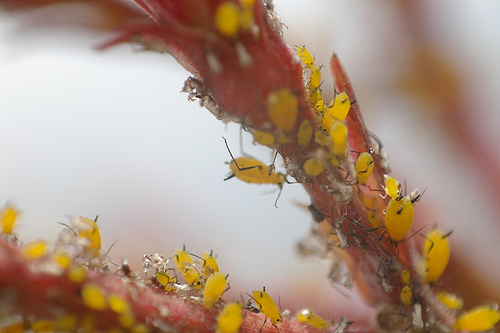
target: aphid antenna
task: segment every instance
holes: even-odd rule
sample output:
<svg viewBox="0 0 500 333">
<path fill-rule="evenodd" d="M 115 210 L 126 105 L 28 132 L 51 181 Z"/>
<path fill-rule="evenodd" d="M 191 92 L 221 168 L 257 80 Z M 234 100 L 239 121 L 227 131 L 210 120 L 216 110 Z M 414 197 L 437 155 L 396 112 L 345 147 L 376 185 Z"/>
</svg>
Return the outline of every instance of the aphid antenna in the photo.
<svg viewBox="0 0 500 333">
<path fill-rule="evenodd" d="M 229 289 L 230 291 L 230 284 L 227 280 L 229 276 L 229 275 L 228 273 L 225 277 L 225 278 L 227 282 L 227 288 L 222 292 L 224 293 L 228 291 Z"/>
<path fill-rule="evenodd" d="M 411 239 L 414 236 L 418 234 L 419 236 L 425 238 L 423 239 L 427 239 L 427 237 L 420 234 L 420 230 L 421 231 L 429 226 L 430 222 L 428 222 L 428 223 L 416 231 L 409 237 L 405 239 L 403 239 L 400 243 L 406 242 L 406 241 Z M 433 245 L 434 247 L 434 242 L 431 247 L 431 249 Z"/>
<path fill-rule="evenodd" d="M 373 132 L 369 131 L 367 131 L 369 136 L 378 144 L 378 149 L 381 150 L 379 149 L 383 148 L 383 144 L 380 138 L 377 137 Z"/>
<path fill-rule="evenodd" d="M 434 242 L 425 235 L 421 235 L 420 232 L 423 228 L 427 227 L 430 223 L 430 222 L 423 227 L 418 230 L 417 231 L 416 233 L 411 236 L 411 237 L 417 233 L 419 234 L 419 236 L 431 242 L 431 245 L 428 251 L 427 250 L 427 255 L 431 251 L 434 245 Z M 449 237 L 452 233 L 453 233 L 454 229 L 452 229 L 444 235 L 443 234 L 442 239 Z"/>
<path fill-rule="evenodd" d="M 67 228 L 71 231 L 72 231 L 75 236 L 77 236 L 78 235 L 76 231 L 70 226 L 65 223 L 60 222 L 56 222 L 59 224 Z"/>
<path fill-rule="evenodd" d="M 410 193 L 410 200 L 413 204 L 414 203 L 420 200 L 426 191 L 427 191 L 428 187 L 426 187 L 422 193 L 417 195 L 416 196 L 412 198 L 412 193 Z"/>
<path fill-rule="evenodd" d="M 119 238 L 115 240 L 111 245 L 106 252 L 106 256 L 108 256 L 109 253 L 113 247 L 120 239 L 121 238 Z"/>
<path fill-rule="evenodd" d="M 241 156 L 242 155 L 246 157 L 250 157 L 252 158 L 254 157 L 250 155 L 245 152 L 243 145 L 243 136 L 242 134 L 243 130 L 248 133 L 251 133 L 251 131 L 244 126 L 246 125 L 240 124 L 239 139 Z"/>
</svg>

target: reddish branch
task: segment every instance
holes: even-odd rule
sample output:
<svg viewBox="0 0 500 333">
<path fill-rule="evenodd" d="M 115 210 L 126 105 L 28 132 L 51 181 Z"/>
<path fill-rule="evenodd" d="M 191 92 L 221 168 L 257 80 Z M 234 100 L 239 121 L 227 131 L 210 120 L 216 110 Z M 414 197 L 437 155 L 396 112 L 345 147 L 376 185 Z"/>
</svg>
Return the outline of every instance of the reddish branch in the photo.
<svg viewBox="0 0 500 333">
<path fill-rule="evenodd" d="M 166 292 L 158 287 L 146 284 L 147 280 L 136 278 L 134 273 L 126 275 L 120 268 L 113 273 L 106 269 L 88 269 L 81 279 L 70 278 L 71 270 L 83 267 L 72 265 L 64 269 L 54 261 L 52 252 L 38 259 L 28 259 L 22 255 L 21 248 L 0 237 L 0 306 L 3 318 L 21 315 L 26 324 L 44 320 L 51 322 L 58 331 L 64 330 L 58 325 L 63 325 L 68 318 L 74 320 L 73 330 L 79 327 L 87 327 L 90 331 L 103 332 L 114 329 L 131 330 L 145 328 L 148 332 L 171 331 L 213 332 L 216 327 L 216 318 L 222 306 L 218 304 L 208 311 L 204 308 L 202 300 L 193 293 Z M 111 294 L 118 295 L 128 303 L 133 320 L 132 326 L 124 327 L 119 314 L 108 307 L 102 311 L 89 308 L 82 299 L 82 288 L 90 284 L 97 286 L 107 298 Z M 245 311 L 241 332 L 257 332 L 264 322 L 264 314 Z M 281 332 L 312 332 L 317 331 L 298 322 L 295 318 L 286 318 L 279 328 Z M 273 333 L 277 330 L 268 321 L 262 332 Z"/>
</svg>

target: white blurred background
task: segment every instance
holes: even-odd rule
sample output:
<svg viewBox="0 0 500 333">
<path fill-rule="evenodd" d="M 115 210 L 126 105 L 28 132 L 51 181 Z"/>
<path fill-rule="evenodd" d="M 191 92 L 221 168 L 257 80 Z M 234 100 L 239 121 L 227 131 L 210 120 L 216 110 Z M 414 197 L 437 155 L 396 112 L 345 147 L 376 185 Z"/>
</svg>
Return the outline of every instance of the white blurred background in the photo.
<svg viewBox="0 0 500 333">
<path fill-rule="evenodd" d="M 100 52 L 92 49 L 110 35 L 67 26 L 55 27 L 40 21 L 37 13 L 17 14 L 0 12 L 0 201 L 13 203 L 23 211 L 17 231 L 25 241 L 40 238 L 54 240 L 69 215 L 98 216 L 104 249 L 116 242 L 109 254 L 118 262 L 123 257 L 128 258 L 134 268 L 141 269 L 141 254 L 158 253 L 170 255 L 184 244 L 189 252 L 201 254 L 212 249 L 218 256 L 221 269 L 230 275 L 231 284 L 230 297 L 237 298 L 264 285 L 273 297 L 280 295 L 282 307 L 293 310 L 305 305 L 335 319 L 354 305 L 335 292 L 327 279 L 330 264 L 321 260 L 302 260 L 296 256 L 295 245 L 308 231 L 312 223 L 310 215 L 293 203 L 311 203 L 301 185 L 285 185 L 277 209 L 273 206 L 277 193 L 261 194 L 275 187 L 251 185 L 233 179 L 226 182 L 229 157 L 221 136 L 227 137 L 234 155 L 240 154 L 239 125 L 220 123 L 205 109 L 187 101 L 187 94 L 179 93 L 188 74 L 171 56 L 140 52 L 128 44 Z M 442 127 L 435 102 L 419 98 L 396 83 L 408 70 L 408 59 L 415 47 L 399 5 L 393 1 L 311 1 L 307 2 L 275 0 L 276 10 L 288 27 L 283 34 L 291 45 L 306 45 L 319 63 L 327 66 L 332 52 L 336 52 L 348 71 L 368 127 L 381 138 L 390 157 L 394 175 L 407 179 L 409 187 L 429 188 L 417 209 L 416 217 L 454 231 L 452 238 L 452 256 L 460 256 L 469 271 L 477 272 L 495 296 L 482 301 L 499 301 L 500 260 L 498 256 L 500 233 L 496 193 L 470 156 L 465 155 Z M 497 1 L 422 1 L 418 7 L 423 30 L 418 33 L 458 71 L 470 112 L 468 128 L 489 150 L 496 164 L 491 166 L 499 173 L 500 155 L 496 144 L 499 140 L 500 40 L 498 17 L 500 5 Z M 244 135 L 243 142 L 246 152 L 270 162 L 272 158 L 270 151 L 253 146 L 249 135 Z M 327 67 L 322 70 L 325 92 L 332 86 L 329 71 Z M 450 272 L 450 279 L 460 279 L 461 271 Z"/>
</svg>

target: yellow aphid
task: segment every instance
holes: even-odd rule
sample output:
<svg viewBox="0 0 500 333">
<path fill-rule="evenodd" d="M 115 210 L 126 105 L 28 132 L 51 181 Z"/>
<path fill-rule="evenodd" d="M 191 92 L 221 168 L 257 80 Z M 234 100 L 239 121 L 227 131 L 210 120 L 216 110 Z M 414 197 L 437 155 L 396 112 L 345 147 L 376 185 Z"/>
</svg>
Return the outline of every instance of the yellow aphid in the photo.
<svg viewBox="0 0 500 333">
<path fill-rule="evenodd" d="M 400 183 L 394 177 L 388 176 L 388 174 L 384 175 L 385 181 L 385 187 L 383 187 L 386 193 L 390 198 L 395 199 L 399 198 L 401 196 L 400 189 Z"/>
<path fill-rule="evenodd" d="M 240 11 L 237 5 L 229 1 L 225 1 L 220 4 L 217 8 L 214 15 L 214 21 L 216 29 L 223 35 L 227 37 L 235 37 L 239 31 L 240 23 Z"/>
<path fill-rule="evenodd" d="M 185 270 L 181 272 L 181 273 L 188 284 L 194 288 L 192 289 L 196 292 L 200 291 L 203 287 L 204 280 L 202 276 L 198 270 L 194 265 L 188 264 Z"/>
<path fill-rule="evenodd" d="M 301 149 L 305 149 L 308 148 L 312 137 L 313 131 L 313 127 L 311 121 L 308 119 L 306 119 L 301 122 L 299 129 L 298 136 L 298 142 Z"/>
<path fill-rule="evenodd" d="M 88 245 L 86 247 L 94 256 L 98 255 L 101 249 L 101 238 L 98 226 L 97 225 L 97 216 L 95 220 L 92 220 L 84 217 L 80 217 L 77 223 L 78 236 L 88 241 Z"/>
<path fill-rule="evenodd" d="M 307 309 L 303 309 L 297 314 L 297 318 L 299 322 L 306 323 L 316 328 L 321 329 L 327 329 L 331 326 L 330 322 L 313 313 L 312 311 Z"/>
<path fill-rule="evenodd" d="M 297 52 L 303 63 L 306 68 L 310 69 L 314 66 L 314 62 L 313 58 L 305 46 L 303 46 L 297 48 Z"/>
<path fill-rule="evenodd" d="M 86 284 L 82 287 L 81 294 L 82 300 L 85 305 L 90 308 L 95 310 L 102 311 L 107 309 L 107 305 L 106 298 L 102 289 L 97 284 Z"/>
<path fill-rule="evenodd" d="M 277 306 L 269 294 L 265 290 L 265 286 L 262 291 L 253 291 L 252 294 L 254 300 L 260 311 L 266 316 L 266 321 L 269 317 L 271 321 L 274 325 L 282 322 L 282 318 Z"/>
<path fill-rule="evenodd" d="M 283 185 L 287 181 L 285 176 L 281 173 L 275 172 L 263 163 L 255 158 L 245 157 L 240 157 L 235 159 L 230 150 L 226 139 L 223 137 L 228 151 L 232 159 L 230 166 L 231 174 L 223 180 L 227 180 L 235 177 L 248 183 L 259 184 L 275 184 L 279 186 L 280 192 L 276 200 L 275 205 L 280 196 Z"/>
<path fill-rule="evenodd" d="M 325 169 L 321 160 L 317 158 L 309 158 L 304 164 L 303 166 L 304 170 L 308 175 L 312 176 L 316 176 L 322 173 Z"/>
<path fill-rule="evenodd" d="M 179 272 L 183 272 L 187 267 L 187 264 L 194 264 L 194 262 L 190 254 L 185 250 L 185 246 L 184 245 L 183 250 L 176 250 L 174 253 L 175 263 L 177 268 Z"/>
<path fill-rule="evenodd" d="M 67 268 L 70 266 L 71 262 L 71 258 L 67 255 L 63 253 L 57 253 L 53 255 L 53 260 L 63 268 Z"/>
<path fill-rule="evenodd" d="M 279 144 L 288 143 L 292 142 L 293 140 L 292 136 L 290 136 L 283 132 L 279 132 L 278 134 L 277 132 L 277 137 L 276 139 Z"/>
<path fill-rule="evenodd" d="M 22 252 L 24 256 L 25 257 L 29 259 L 37 259 L 45 255 L 47 251 L 47 244 L 45 241 L 39 240 L 38 241 L 34 241 L 27 244 L 23 246 Z"/>
<path fill-rule="evenodd" d="M 206 252 L 202 254 L 202 272 L 205 277 L 209 277 L 212 273 L 216 273 L 219 272 L 218 262 L 217 261 L 213 255 L 213 254 L 212 250 L 210 253 L 206 253 Z"/>
<path fill-rule="evenodd" d="M 240 3 L 242 8 L 240 16 L 240 25 L 242 30 L 247 31 L 251 29 L 254 24 L 254 20 L 253 7 L 255 0 L 240 0 Z"/>
<path fill-rule="evenodd" d="M 315 134 L 315 139 L 317 143 L 323 146 L 330 146 L 332 141 L 331 137 L 327 134 L 322 131 L 316 131 Z"/>
<path fill-rule="evenodd" d="M 458 310 L 462 308 L 463 306 L 463 299 L 454 294 L 445 291 L 441 291 L 437 293 L 437 298 L 438 300 L 449 308 L 454 310 Z"/>
<path fill-rule="evenodd" d="M 273 173 L 269 176 L 268 170 L 268 166 L 263 163 L 255 158 L 245 157 L 239 157 L 231 162 L 230 167 L 232 174 L 224 180 L 226 180 L 235 177 L 239 179 L 248 183 L 261 184 L 275 184 L 282 187 L 286 180 L 284 175 L 280 173 Z"/>
<path fill-rule="evenodd" d="M 77 324 L 78 320 L 78 318 L 74 315 L 67 314 L 69 315 L 64 315 L 60 317 L 58 317 L 55 321 L 56 326 L 56 330 L 59 332 L 68 332 L 73 331 Z"/>
<path fill-rule="evenodd" d="M 344 122 L 340 121 L 335 121 L 332 126 L 329 133 L 331 137 L 332 143 L 331 150 L 334 156 L 338 158 L 341 162 L 345 159 L 346 153 L 349 147 L 348 140 L 348 127 Z"/>
<path fill-rule="evenodd" d="M 27 324 L 23 322 L 15 321 L 17 322 L 10 323 L 6 325 L 2 325 L 2 326 L 0 329 L 0 333 L 25 333 L 27 330 Z"/>
<path fill-rule="evenodd" d="M 130 311 L 130 307 L 129 304 L 126 299 L 121 296 L 121 295 L 113 293 L 114 294 L 109 295 L 107 299 L 110 308 L 116 313 L 124 313 Z"/>
<path fill-rule="evenodd" d="M 321 89 L 309 89 L 307 90 L 308 96 L 308 101 L 310 105 L 314 107 L 315 114 L 319 117 L 321 112 L 323 111 L 324 105 L 324 100 L 321 91 Z"/>
<path fill-rule="evenodd" d="M 129 311 L 129 312 L 120 313 L 118 316 L 118 321 L 121 327 L 125 328 L 126 329 L 130 329 L 134 326 L 135 322 L 135 317 L 133 313 Z"/>
<path fill-rule="evenodd" d="M 1 219 L 2 233 L 5 234 L 11 234 L 13 230 L 15 224 L 19 213 L 13 206 L 7 205 L 3 208 L 3 209 L 1 213 Z"/>
<path fill-rule="evenodd" d="M 173 289 L 172 285 L 176 282 L 176 279 L 168 274 L 168 273 L 163 271 L 159 271 L 158 273 L 157 271 L 156 277 L 157 281 L 163 286 L 164 286 L 166 291 L 172 291 Z"/>
<path fill-rule="evenodd" d="M 412 301 L 413 294 L 410 286 L 407 285 L 403 287 L 400 293 L 400 299 L 403 305 L 407 306 L 411 305 Z"/>
<path fill-rule="evenodd" d="M 313 65 L 311 69 L 311 71 L 309 81 L 309 89 L 310 89 L 313 94 L 314 92 L 314 90 L 318 89 L 320 85 L 321 81 L 321 72 L 319 68 L 317 66 Z"/>
<path fill-rule="evenodd" d="M 217 318 L 217 326 L 216 333 L 238 333 L 243 320 L 242 310 L 243 306 L 241 303 L 237 302 L 235 303 L 231 303 L 226 305 L 221 312 Z"/>
<path fill-rule="evenodd" d="M 92 314 L 88 313 L 87 314 L 83 316 L 84 317 L 80 319 L 79 324 L 79 329 L 86 333 L 94 332 L 95 330 L 95 325 L 96 319 L 95 315 L 90 315 Z"/>
<path fill-rule="evenodd" d="M 266 132 L 257 130 L 252 133 L 254 141 L 260 144 L 271 148 L 275 145 L 276 141 L 276 140 L 273 134 Z"/>
<path fill-rule="evenodd" d="M 83 266 L 73 266 L 69 268 L 68 273 L 68 277 L 72 282 L 77 283 L 84 281 L 87 276 L 87 269 Z"/>
<path fill-rule="evenodd" d="M 347 94 L 343 92 L 343 93 L 338 94 L 330 104 L 327 110 L 328 114 L 335 119 L 340 121 L 344 121 L 346 118 L 350 109 L 351 104 L 349 98 Z"/>
<path fill-rule="evenodd" d="M 374 166 L 374 162 L 373 158 L 370 153 L 366 152 L 362 152 L 364 153 L 359 154 L 355 166 L 356 175 L 358 184 L 363 185 L 364 185 L 369 177 L 373 171 Z"/>
<path fill-rule="evenodd" d="M 393 243 L 397 243 L 402 241 L 408 233 L 412 226 L 414 217 L 414 206 L 412 201 L 405 197 L 403 197 L 399 200 L 391 199 L 386 209 L 385 218 L 385 227 L 390 239 Z"/>
<path fill-rule="evenodd" d="M 401 273 L 401 283 L 405 285 L 409 285 L 411 281 L 411 274 L 409 270 L 407 269 L 403 269 Z"/>
<path fill-rule="evenodd" d="M 448 237 L 450 233 L 444 234 L 441 230 L 436 228 L 430 231 L 426 236 L 423 248 L 423 254 L 425 258 L 425 269 L 424 274 L 426 283 L 435 283 L 443 273 L 448 264 L 450 256 L 450 245 Z"/>
<path fill-rule="evenodd" d="M 333 125 L 336 120 L 332 117 L 330 116 L 328 112 L 324 112 L 320 115 L 322 116 L 318 116 L 318 119 L 321 125 L 321 127 L 326 134 L 330 134 L 330 131 Z"/>
<path fill-rule="evenodd" d="M 142 323 L 139 323 L 135 325 L 130 329 L 131 333 L 149 333 L 150 331 L 147 325 Z"/>
<path fill-rule="evenodd" d="M 278 128 L 286 132 L 291 132 L 294 128 L 297 119 L 298 111 L 298 98 L 288 89 L 279 89 L 270 93 L 267 99 L 267 112 L 273 124 Z"/>
<path fill-rule="evenodd" d="M 219 273 L 214 273 L 207 278 L 203 292 L 203 300 L 205 308 L 210 309 L 212 305 L 216 303 L 222 295 L 226 288 L 227 283 L 227 279 L 223 273 L 217 272 Z"/>
<path fill-rule="evenodd" d="M 478 332 L 490 330 L 500 321 L 500 314 L 498 308 L 494 308 L 490 306 L 483 305 L 472 309 L 464 313 L 458 317 L 454 325 L 455 329 L 473 332 Z"/>
<path fill-rule="evenodd" d="M 45 320 L 41 320 L 33 323 L 32 322 L 31 329 L 33 332 L 54 332 L 55 328 L 55 326 L 53 322 Z"/>
<path fill-rule="evenodd" d="M 383 222 L 380 216 L 376 210 L 367 210 L 366 217 L 370 224 L 373 228 L 379 228 L 383 223 Z"/>
</svg>

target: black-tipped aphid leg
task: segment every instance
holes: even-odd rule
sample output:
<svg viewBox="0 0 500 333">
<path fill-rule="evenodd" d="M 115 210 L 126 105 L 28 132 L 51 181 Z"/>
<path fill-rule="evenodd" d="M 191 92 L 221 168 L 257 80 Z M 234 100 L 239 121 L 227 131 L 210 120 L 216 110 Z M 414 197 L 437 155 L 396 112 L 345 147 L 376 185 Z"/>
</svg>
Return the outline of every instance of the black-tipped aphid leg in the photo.
<svg viewBox="0 0 500 333">
<path fill-rule="evenodd" d="M 368 228 L 363 225 L 354 219 L 351 218 L 347 216 L 343 216 L 347 219 L 353 224 L 365 230 L 365 231 L 370 233 L 373 232 L 380 230 L 383 227 L 369 228 Z M 383 237 L 384 234 L 382 234 L 382 236 L 376 241 L 380 241 Z M 363 217 L 362 217 L 360 218 L 365 218 Z M 366 220 L 369 222 L 367 219 Z"/>
<path fill-rule="evenodd" d="M 235 165 L 239 171 L 243 171 L 256 168 L 260 169 L 263 168 L 259 165 L 251 166 L 242 168 L 237 164 L 236 160 L 232 154 L 228 145 L 227 141 L 225 137 L 221 137 L 224 139 L 226 147 Z M 225 179 L 223 180 L 227 180 L 230 179 L 236 175 L 233 174 L 231 175 Z"/>
<path fill-rule="evenodd" d="M 379 161 L 379 164 L 384 172 L 389 175 L 391 172 L 390 162 L 388 156 L 384 150 L 383 149 L 383 144 L 381 140 L 373 133 L 369 131 L 368 130 L 368 135 L 375 141 L 377 145 L 376 149 L 373 153 L 378 157 Z"/>
<path fill-rule="evenodd" d="M 276 151 L 274 158 L 272 162 L 268 167 L 268 174 L 269 176 L 273 174 L 276 170 L 275 162 L 278 154 L 278 151 Z"/>
</svg>

